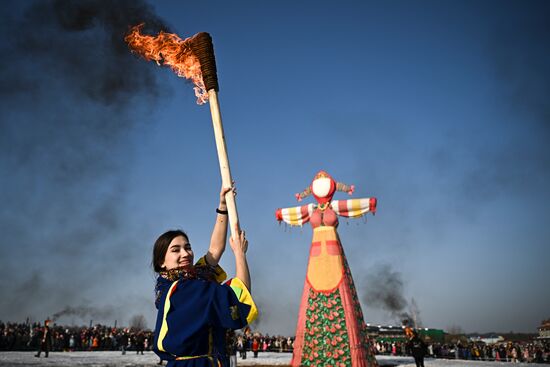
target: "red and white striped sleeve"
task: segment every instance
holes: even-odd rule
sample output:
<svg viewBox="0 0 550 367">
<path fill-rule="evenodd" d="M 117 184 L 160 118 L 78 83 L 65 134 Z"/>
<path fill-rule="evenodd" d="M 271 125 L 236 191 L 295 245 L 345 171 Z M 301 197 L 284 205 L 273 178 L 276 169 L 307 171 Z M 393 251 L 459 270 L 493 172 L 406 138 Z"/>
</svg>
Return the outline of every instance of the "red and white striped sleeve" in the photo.
<svg viewBox="0 0 550 367">
<path fill-rule="evenodd" d="M 376 210 L 377 200 L 376 198 L 362 198 L 358 199 L 338 200 L 331 201 L 331 205 L 332 209 L 336 212 L 337 215 L 345 217 L 359 217 L 369 212 L 375 213 Z"/>
<path fill-rule="evenodd" d="M 278 221 L 282 221 L 293 226 L 301 226 L 309 221 L 314 209 L 314 204 L 312 203 L 310 204 L 296 207 L 277 209 L 276 214 L 276 218 Z"/>
</svg>

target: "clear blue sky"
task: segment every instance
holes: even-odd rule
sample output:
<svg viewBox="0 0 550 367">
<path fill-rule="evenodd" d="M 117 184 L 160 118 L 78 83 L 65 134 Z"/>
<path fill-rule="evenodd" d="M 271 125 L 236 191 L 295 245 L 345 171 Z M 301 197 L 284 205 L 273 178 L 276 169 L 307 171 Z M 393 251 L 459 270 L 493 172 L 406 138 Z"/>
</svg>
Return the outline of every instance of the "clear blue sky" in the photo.
<svg viewBox="0 0 550 367">
<path fill-rule="evenodd" d="M 362 2 L 292 1 L 191 2 L 164 1 L 150 3 L 152 13 L 183 38 L 205 30 L 213 37 L 220 87 L 219 95 L 232 171 L 237 184 L 240 220 L 250 239 L 249 257 L 255 295 L 263 312 L 258 328 L 267 333 L 293 334 L 307 263 L 312 228 L 286 230 L 275 221 L 274 209 L 297 205 L 293 194 L 304 189 L 319 169 L 327 170 L 337 180 L 357 186 L 353 197 L 378 197 L 378 214 L 365 220 L 341 220 L 339 231 L 368 323 L 399 323 L 388 312 L 369 303 L 369 283 L 384 266 L 402 283 L 401 296 L 417 303 L 424 326 L 442 328 L 458 325 L 466 331 L 535 331 L 541 320 L 550 317 L 550 294 L 547 290 L 550 229 L 547 212 L 550 196 L 550 72 L 550 10 L 549 3 L 533 1 Z M 152 328 L 155 315 L 153 301 L 154 276 L 149 266 L 152 243 L 165 229 L 180 228 L 187 230 L 197 253 L 206 251 L 218 197 L 220 177 L 208 105 L 196 106 L 191 84 L 152 63 L 108 51 L 110 30 L 100 20 L 73 26 L 75 15 L 67 4 L 33 6 L 3 3 L 0 15 L 10 21 L 1 26 L 7 37 L 0 45 L 13 56 L 2 61 L 0 164 L 1 202 L 0 293 L 11 295 L 0 301 L 1 320 L 42 319 L 67 307 L 90 307 L 83 318 L 126 325 L 133 314 L 144 314 Z M 230 249 L 221 262 L 229 273 L 234 272 Z M 81 323 L 79 316 L 67 316 L 58 321 Z M 105 6 L 102 12 L 118 12 L 117 7 Z M 40 35 L 29 35 L 28 27 L 39 29 Z"/>
</svg>

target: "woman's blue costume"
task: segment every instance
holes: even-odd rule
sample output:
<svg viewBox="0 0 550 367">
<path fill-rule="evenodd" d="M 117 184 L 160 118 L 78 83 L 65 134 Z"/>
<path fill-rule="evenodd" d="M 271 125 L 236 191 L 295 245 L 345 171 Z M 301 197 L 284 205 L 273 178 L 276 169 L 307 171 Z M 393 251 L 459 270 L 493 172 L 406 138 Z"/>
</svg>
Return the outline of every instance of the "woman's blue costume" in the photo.
<svg viewBox="0 0 550 367">
<path fill-rule="evenodd" d="M 219 284 L 226 279 L 226 274 L 220 266 L 208 266 L 203 256 L 197 263 L 192 271 L 175 270 L 161 273 L 157 280 L 157 305 L 158 313 L 155 330 L 154 351 L 162 360 L 168 360 L 168 367 L 196 367 L 229 366 L 229 359 L 226 353 L 225 341 L 227 329 L 240 329 L 255 319 L 258 313 L 249 291 L 238 278 L 231 279 L 224 284 Z"/>
</svg>

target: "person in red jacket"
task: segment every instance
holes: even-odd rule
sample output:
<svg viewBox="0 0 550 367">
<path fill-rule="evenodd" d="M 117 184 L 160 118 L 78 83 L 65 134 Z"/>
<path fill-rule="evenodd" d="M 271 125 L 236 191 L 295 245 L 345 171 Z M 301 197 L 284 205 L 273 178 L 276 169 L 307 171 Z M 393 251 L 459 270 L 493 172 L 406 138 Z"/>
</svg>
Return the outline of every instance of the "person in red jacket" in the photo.
<svg viewBox="0 0 550 367">
<path fill-rule="evenodd" d="M 259 341 L 257 337 L 254 337 L 252 344 L 252 349 L 254 356 L 254 358 L 256 358 L 258 357 L 258 353 L 260 346 L 260 345 Z"/>
</svg>

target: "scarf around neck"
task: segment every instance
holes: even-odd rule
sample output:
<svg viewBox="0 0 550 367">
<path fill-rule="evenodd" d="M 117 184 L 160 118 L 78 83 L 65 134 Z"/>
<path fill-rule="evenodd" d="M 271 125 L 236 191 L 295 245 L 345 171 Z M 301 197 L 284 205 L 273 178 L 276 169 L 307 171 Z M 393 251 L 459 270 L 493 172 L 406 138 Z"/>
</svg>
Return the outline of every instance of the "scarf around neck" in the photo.
<svg viewBox="0 0 550 367">
<path fill-rule="evenodd" d="M 215 273 L 216 266 L 212 266 L 208 264 L 195 264 L 194 266 L 186 268 L 176 268 L 168 270 L 164 270 L 159 272 L 155 289 L 155 306 L 158 308 L 163 289 L 168 289 L 173 282 L 183 280 L 199 280 L 212 281 L 216 282 L 216 271 Z"/>
</svg>

